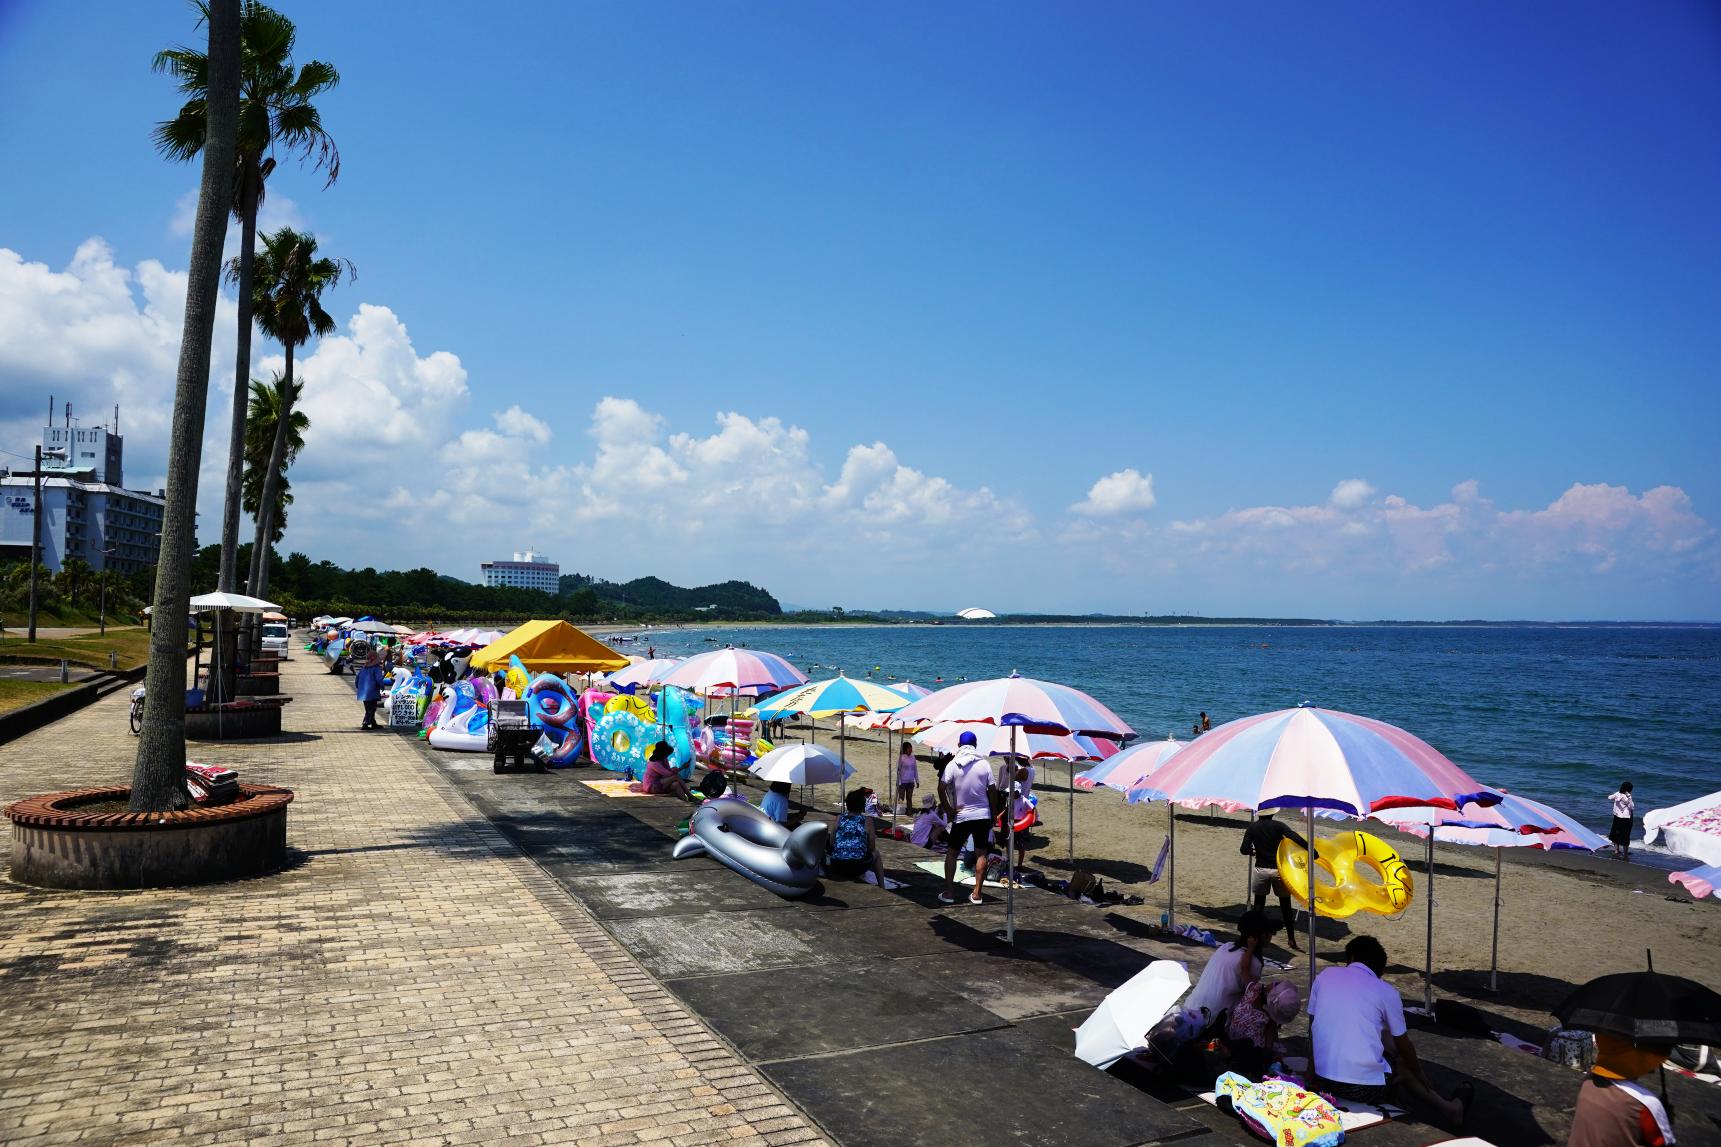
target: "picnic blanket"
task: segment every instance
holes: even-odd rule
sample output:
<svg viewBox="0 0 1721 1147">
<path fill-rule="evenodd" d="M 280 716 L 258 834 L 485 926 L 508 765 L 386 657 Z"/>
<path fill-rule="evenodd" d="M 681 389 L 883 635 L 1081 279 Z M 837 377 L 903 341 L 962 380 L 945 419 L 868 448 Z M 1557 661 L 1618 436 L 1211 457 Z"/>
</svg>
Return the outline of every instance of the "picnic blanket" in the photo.
<svg viewBox="0 0 1721 1147">
<path fill-rule="evenodd" d="M 1403 1115 L 1403 1109 L 1390 1105 L 1378 1107 L 1354 1101 L 1327 1097 L 1328 1101 L 1338 1112 L 1341 1126 L 1347 1135 L 1359 1130 L 1384 1123 Z M 1217 1096 L 1213 1089 L 1197 1093 L 1200 1099 L 1212 1106 L 1217 1107 Z"/>
</svg>

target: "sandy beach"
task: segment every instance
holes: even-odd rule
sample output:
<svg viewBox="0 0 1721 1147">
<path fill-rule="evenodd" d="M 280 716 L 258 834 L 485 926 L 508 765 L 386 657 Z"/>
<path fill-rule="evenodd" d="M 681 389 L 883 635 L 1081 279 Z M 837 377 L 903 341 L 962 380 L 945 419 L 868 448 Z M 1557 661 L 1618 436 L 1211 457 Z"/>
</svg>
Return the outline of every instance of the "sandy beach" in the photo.
<svg viewBox="0 0 1721 1147">
<path fill-rule="evenodd" d="M 1706 982 L 1715 979 L 1721 932 L 1721 903 L 1693 903 L 1660 869 L 1564 851 L 1551 854 L 1529 848 L 1503 849 L 1498 993 L 1487 992 L 1495 885 L 1493 850 L 1442 844 L 1435 848 L 1435 988 L 1442 997 L 1468 998 L 1537 1030 L 1552 1026 L 1549 1010 L 1570 988 L 1607 972 L 1639 970 L 1651 948 L 1656 969 Z M 1118 792 L 1075 792 L 1075 866 L 1099 875 L 1107 888 L 1144 899 L 1138 906 L 1096 908 L 1156 925 L 1167 908 L 1168 880 L 1145 883 L 1168 828 L 1165 804 L 1127 806 Z M 1179 810 L 1176 840 L 1177 920 L 1224 933 L 1245 907 L 1247 862 L 1237 849 L 1249 814 Z M 1347 937 L 1363 932 L 1381 939 L 1393 964 L 1388 975 L 1408 999 L 1421 999 L 1427 915 L 1425 841 L 1373 824 L 1369 829 L 1398 848 L 1415 871 L 1416 895 L 1410 907 L 1396 919 L 1361 913 L 1344 920 L 1321 920 L 1317 926 L 1323 960 L 1336 957 Z M 1070 793 L 1067 764 L 1042 760 L 1035 769 L 1040 822 L 1030 835 L 1027 866 L 1056 881 L 1070 875 Z M 881 733 L 847 731 L 846 752 L 860 783 L 886 793 L 892 749 Z M 816 740 L 823 745 L 838 740 L 835 720 L 817 721 Z M 825 785 L 817 793 L 819 808 L 835 809 L 839 790 Z M 1300 981 L 1302 958 L 1282 948 L 1283 935 L 1271 954 L 1294 963 Z M 784 741 L 803 739 L 810 730 L 805 721 L 789 723 Z M 1347 822 L 1316 822 L 1323 837 Z M 1299 944 L 1306 944 L 1306 916 L 1299 914 Z M 1269 899 L 1268 914 L 1277 920 L 1277 905 Z M 923 757 L 922 778 L 933 779 Z"/>
</svg>

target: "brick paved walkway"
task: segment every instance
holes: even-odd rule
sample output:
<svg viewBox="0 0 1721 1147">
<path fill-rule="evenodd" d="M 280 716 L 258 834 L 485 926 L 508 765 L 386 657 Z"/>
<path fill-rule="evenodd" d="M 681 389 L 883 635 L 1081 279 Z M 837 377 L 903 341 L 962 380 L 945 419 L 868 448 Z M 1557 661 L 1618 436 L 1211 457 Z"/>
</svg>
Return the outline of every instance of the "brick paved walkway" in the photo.
<svg viewBox="0 0 1721 1147">
<path fill-rule="evenodd" d="M 194 759 L 237 766 L 246 780 L 288 785 L 298 793 L 288 818 L 297 864 L 280 875 L 201 889 L 102 894 L 46 892 L 0 882 L 0 1142 L 144 1142 L 180 1138 L 212 1143 L 673 1144 L 824 1142 L 808 1123 L 471 807 L 401 738 L 360 732 L 349 685 L 303 653 L 285 668 L 288 736 L 280 742 L 193 746 Z M 31 793 L 128 781 L 134 751 L 123 693 L 0 749 L 0 804 Z"/>
</svg>

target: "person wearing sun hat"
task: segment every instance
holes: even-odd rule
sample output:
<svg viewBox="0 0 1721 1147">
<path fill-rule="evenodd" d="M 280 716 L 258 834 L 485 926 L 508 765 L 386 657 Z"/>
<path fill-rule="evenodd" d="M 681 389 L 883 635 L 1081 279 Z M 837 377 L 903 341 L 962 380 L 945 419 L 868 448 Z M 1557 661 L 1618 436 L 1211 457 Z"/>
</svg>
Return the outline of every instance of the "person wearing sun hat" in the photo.
<svg viewBox="0 0 1721 1147">
<path fill-rule="evenodd" d="M 974 849 L 974 890 L 968 899 L 971 904 L 982 904 L 982 889 L 989 853 L 993 790 L 992 771 L 986 757 L 978 751 L 976 734 L 971 731 L 964 731 L 959 735 L 958 750 L 939 778 L 939 793 L 942 807 L 953 819 L 945 865 L 945 887 L 939 896 L 940 903 L 956 903 L 955 873 L 965 844 L 972 842 Z"/>
<path fill-rule="evenodd" d="M 921 812 L 916 818 L 911 828 L 909 838 L 910 843 L 925 848 L 932 848 L 941 842 L 947 834 L 948 820 L 938 808 L 937 798 L 931 794 L 925 794 L 921 801 Z"/>
</svg>

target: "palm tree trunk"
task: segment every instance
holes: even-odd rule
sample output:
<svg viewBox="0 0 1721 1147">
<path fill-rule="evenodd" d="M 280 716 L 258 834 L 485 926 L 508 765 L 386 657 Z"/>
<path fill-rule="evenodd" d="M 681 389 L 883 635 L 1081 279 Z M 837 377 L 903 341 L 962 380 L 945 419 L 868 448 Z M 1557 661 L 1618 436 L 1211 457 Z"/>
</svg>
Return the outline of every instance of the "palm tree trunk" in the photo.
<svg viewBox="0 0 1721 1147">
<path fill-rule="evenodd" d="M 234 592 L 240 529 L 245 431 L 249 394 L 253 299 L 252 284 L 260 172 L 257 156 L 247 156 L 242 177 L 245 181 L 241 193 L 242 232 L 238 264 L 238 319 L 235 359 L 235 378 L 223 520 L 218 588 L 222 592 Z"/>
<path fill-rule="evenodd" d="M 264 473 L 263 484 L 258 506 L 257 530 L 253 548 L 253 572 L 251 595 L 260 597 L 266 594 L 269 570 L 269 551 L 276 501 L 279 495 L 279 477 L 284 464 L 291 421 L 294 391 L 294 345 L 289 341 L 284 344 L 285 368 L 281 384 L 276 426 L 268 466 Z"/>
<path fill-rule="evenodd" d="M 206 138 L 192 245 L 169 448 L 166 495 L 157 568 L 147 685 L 149 691 L 133 776 L 130 810 L 138 812 L 178 810 L 189 803 L 185 785 L 184 701 L 186 677 L 187 606 L 195 540 L 195 512 L 212 343 L 226 221 L 231 210 L 240 83 L 239 0 L 210 0 Z"/>
</svg>

